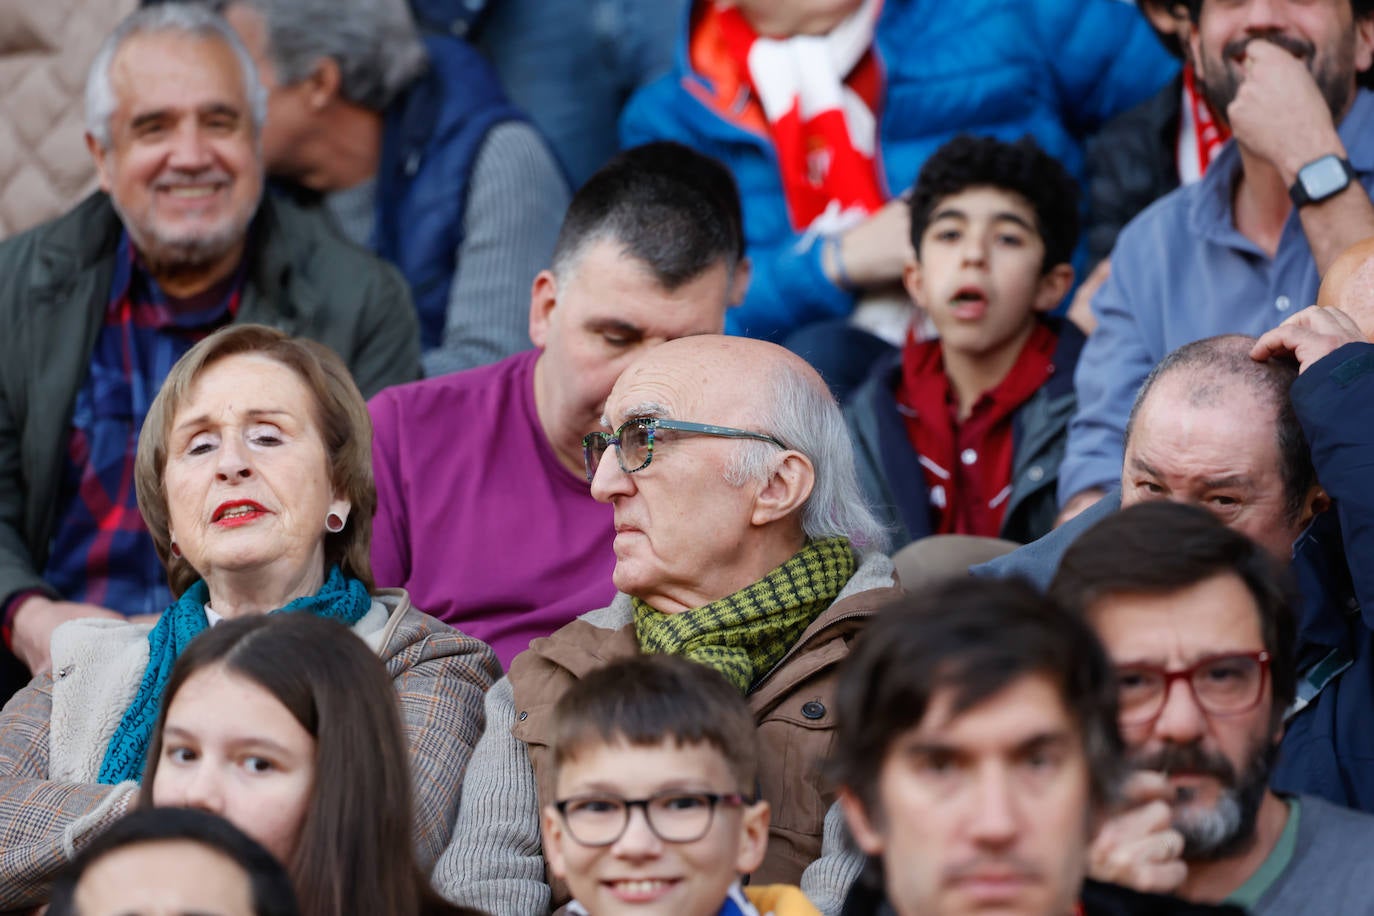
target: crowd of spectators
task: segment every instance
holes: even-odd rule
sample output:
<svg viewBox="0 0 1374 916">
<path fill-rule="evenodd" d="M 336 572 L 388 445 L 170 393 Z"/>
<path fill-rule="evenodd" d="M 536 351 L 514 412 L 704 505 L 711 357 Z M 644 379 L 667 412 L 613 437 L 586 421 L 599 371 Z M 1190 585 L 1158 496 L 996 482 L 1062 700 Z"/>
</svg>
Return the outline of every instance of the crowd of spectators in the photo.
<svg viewBox="0 0 1374 916">
<path fill-rule="evenodd" d="M 0 0 L 0 476 L 0 912 L 68 914 L 888 916 L 1374 913 L 1364 847 L 1374 836 L 1374 488 L 1374 96 L 1374 1 L 1357 0 L 157 0 L 43 5 Z"/>
</svg>

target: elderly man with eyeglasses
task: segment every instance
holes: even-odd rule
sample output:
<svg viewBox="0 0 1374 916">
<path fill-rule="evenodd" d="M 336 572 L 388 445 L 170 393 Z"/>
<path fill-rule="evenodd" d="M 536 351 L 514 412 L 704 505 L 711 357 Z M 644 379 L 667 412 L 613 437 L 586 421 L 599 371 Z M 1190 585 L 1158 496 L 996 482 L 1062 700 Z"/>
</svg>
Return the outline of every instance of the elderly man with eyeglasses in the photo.
<svg viewBox="0 0 1374 916">
<path fill-rule="evenodd" d="M 1164 501 L 1143 503 L 1109 516 L 1087 531 L 1065 554 L 1051 590 L 1058 600 L 1082 612 L 1102 640 L 1116 669 L 1119 725 L 1136 772 L 1125 791 L 1123 807 L 1100 830 L 1090 853 L 1092 877 L 1153 891 L 1169 891 L 1197 903 L 1229 902 L 1260 916 L 1307 912 L 1374 914 L 1374 877 L 1366 863 L 1374 837 L 1374 817 L 1337 806 L 1314 795 L 1276 792 L 1268 782 L 1286 719 L 1313 696 L 1317 684 L 1297 677 L 1295 600 L 1275 558 L 1259 545 L 1201 508 Z"/>
<path fill-rule="evenodd" d="M 820 377 L 801 359 L 770 342 L 700 334 L 668 342 L 643 353 L 621 374 L 605 405 L 604 431 L 587 434 L 584 443 L 592 496 L 614 507 L 615 599 L 608 607 L 585 614 L 520 654 L 487 696 L 487 729 L 468 768 L 454 840 L 435 872 L 435 883 L 449 898 L 477 909 L 505 914 L 542 914 L 567 902 L 567 891 L 549 876 L 540 845 L 539 808 L 551 799 L 551 708 L 572 683 L 617 658 L 643 653 L 669 653 L 698 661 L 719 671 L 745 695 L 756 719 L 762 751 L 757 793 L 773 808 L 769 850 L 753 882 L 799 884 L 819 906 L 837 905 L 854 873 L 855 857 L 843 854 L 838 808 L 821 838 L 835 795 L 820 773 L 835 729 L 832 697 L 838 664 L 876 607 L 897 596 L 891 564 L 882 554 L 883 531 L 863 503 L 842 416 Z"/>
</svg>

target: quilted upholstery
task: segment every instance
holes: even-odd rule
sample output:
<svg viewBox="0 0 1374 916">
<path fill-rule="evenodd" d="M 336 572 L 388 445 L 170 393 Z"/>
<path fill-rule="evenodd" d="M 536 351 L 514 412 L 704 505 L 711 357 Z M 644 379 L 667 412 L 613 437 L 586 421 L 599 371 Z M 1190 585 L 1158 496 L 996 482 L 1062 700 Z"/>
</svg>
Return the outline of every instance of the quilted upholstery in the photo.
<svg viewBox="0 0 1374 916">
<path fill-rule="evenodd" d="M 83 140 L 83 90 L 88 66 L 105 35 L 136 6 L 136 0 L 0 0 L 0 239 L 55 216 L 74 205 L 94 184 L 94 169 Z"/>
</svg>

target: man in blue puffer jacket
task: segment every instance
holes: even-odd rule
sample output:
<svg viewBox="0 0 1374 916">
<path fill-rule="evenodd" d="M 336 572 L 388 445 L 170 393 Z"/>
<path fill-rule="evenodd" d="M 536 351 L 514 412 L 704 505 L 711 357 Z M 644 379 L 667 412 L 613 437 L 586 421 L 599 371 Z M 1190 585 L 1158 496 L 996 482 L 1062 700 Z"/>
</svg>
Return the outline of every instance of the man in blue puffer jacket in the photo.
<svg viewBox="0 0 1374 916">
<path fill-rule="evenodd" d="M 895 284 L 908 255 L 905 205 L 891 199 L 911 184 L 927 156 L 957 133 L 972 132 L 1012 140 L 1028 133 L 1081 181 L 1084 173 L 1082 139 L 1103 120 L 1153 95 L 1178 69 L 1135 7 L 1116 0 L 869 0 L 773 3 L 766 0 L 694 0 L 673 72 L 635 94 L 621 119 L 621 141 L 625 147 L 663 138 L 684 142 L 729 164 L 740 187 L 753 280 L 744 302 L 726 318 L 729 332 L 777 340 L 805 323 L 848 316 L 859 296 Z M 849 137 L 827 120 L 827 111 L 842 110 Z M 820 204 L 803 199 L 817 190 L 834 192 Z M 797 79 L 789 84 L 788 62 L 796 62 Z M 803 117 L 798 136 L 792 110 Z"/>
</svg>

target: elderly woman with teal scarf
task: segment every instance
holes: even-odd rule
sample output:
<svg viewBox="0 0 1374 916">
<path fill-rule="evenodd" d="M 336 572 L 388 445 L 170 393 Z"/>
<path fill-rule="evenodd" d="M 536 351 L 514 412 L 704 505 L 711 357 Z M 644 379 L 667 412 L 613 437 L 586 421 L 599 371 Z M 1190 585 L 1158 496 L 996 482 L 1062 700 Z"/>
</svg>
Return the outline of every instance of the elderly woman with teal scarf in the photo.
<svg viewBox="0 0 1374 916">
<path fill-rule="evenodd" d="M 51 672 L 37 676 L 0 714 L 0 911 L 41 905 L 51 876 L 90 838 L 134 805 L 163 690 L 177 657 L 197 634 L 221 620 L 263 613 L 310 613 L 343 622 L 382 657 L 399 696 L 416 794 L 414 833 L 418 861 L 428 871 L 450 838 L 464 769 L 483 726 L 483 692 L 501 672 L 489 647 L 416 610 L 402 590 L 375 590 L 368 557 L 376 499 L 371 470 L 371 428 L 365 404 L 341 360 L 326 348 L 261 326 L 241 325 L 221 329 L 193 347 L 173 368 L 142 425 L 135 474 L 139 505 L 177 598 L 153 626 L 101 619 L 74 620 L 54 631 Z"/>
</svg>

